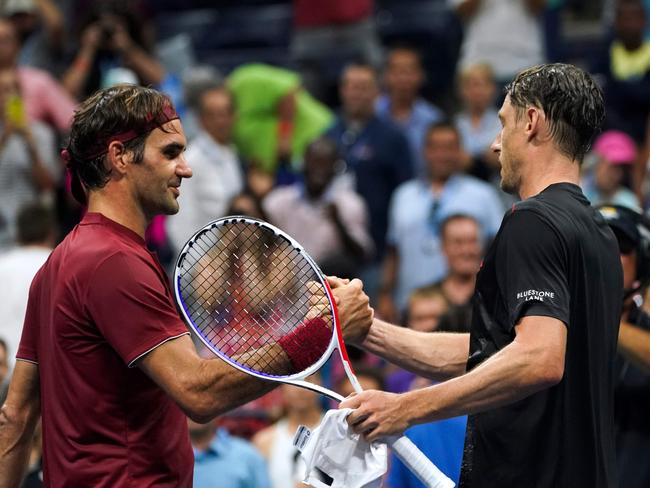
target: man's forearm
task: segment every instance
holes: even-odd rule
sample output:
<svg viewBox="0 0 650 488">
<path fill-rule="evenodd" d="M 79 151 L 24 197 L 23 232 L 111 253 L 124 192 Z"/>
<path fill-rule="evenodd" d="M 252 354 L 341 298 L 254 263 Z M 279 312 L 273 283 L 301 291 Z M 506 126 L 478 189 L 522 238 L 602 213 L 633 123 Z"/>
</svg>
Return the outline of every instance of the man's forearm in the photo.
<svg viewBox="0 0 650 488">
<path fill-rule="evenodd" d="M 12 413 L 10 408 L 5 405 L 0 412 L 0 488 L 14 488 L 21 485 L 25 473 L 30 452 L 32 436 L 34 428 L 32 424 L 31 429 L 23 429 L 24 425 L 18 421 L 16 412 Z"/>
<path fill-rule="evenodd" d="M 386 359 L 391 362 L 417 374 L 439 381 L 445 380 L 465 373 L 469 349 L 469 334 L 445 333 L 425 333 L 389 324 L 376 319 L 362 345 L 363 348 Z"/>
<path fill-rule="evenodd" d="M 0 410 L 0 488 L 14 488 L 20 485 L 26 470 L 35 427 L 40 416 L 40 399 L 38 365 L 18 359 L 15 367 L 6 402 Z"/>
<path fill-rule="evenodd" d="M 406 393 L 403 402 L 409 410 L 408 415 L 410 424 L 428 422 L 488 410 L 512 403 L 556 384 L 562 379 L 564 370 L 565 330 L 540 327 L 541 330 L 548 333 L 555 345 L 545 344 L 542 340 L 514 341 L 473 370 L 464 375 L 422 390 Z"/>
</svg>

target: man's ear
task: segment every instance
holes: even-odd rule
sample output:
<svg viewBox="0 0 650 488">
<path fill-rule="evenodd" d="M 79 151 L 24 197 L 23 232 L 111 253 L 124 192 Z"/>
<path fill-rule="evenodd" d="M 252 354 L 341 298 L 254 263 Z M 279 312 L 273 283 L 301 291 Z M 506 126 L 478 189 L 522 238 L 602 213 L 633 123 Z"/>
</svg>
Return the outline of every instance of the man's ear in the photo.
<svg viewBox="0 0 650 488">
<path fill-rule="evenodd" d="M 132 163 L 133 154 L 129 151 L 127 151 L 123 143 L 119 141 L 111 141 L 108 147 L 107 158 L 109 167 L 117 173 L 123 176 L 126 172 L 128 165 Z"/>
<path fill-rule="evenodd" d="M 535 139 L 542 140 L 550 139 L 550 134 L 546 117 L 543 111 L 536 107 L 529 107 L 526 109 L 525 124 L 526 124 L 525 129 L 528 141 Z"/>
<path fill-rule="evenodd" d="M 539 133 L 540 115 L 541 115 L 539 111 L 536 107 L 529 107 L 526 109 L 525 120 L 525 130 L 527 137 L 529 141 L 533 139 Z"/>
</svg>

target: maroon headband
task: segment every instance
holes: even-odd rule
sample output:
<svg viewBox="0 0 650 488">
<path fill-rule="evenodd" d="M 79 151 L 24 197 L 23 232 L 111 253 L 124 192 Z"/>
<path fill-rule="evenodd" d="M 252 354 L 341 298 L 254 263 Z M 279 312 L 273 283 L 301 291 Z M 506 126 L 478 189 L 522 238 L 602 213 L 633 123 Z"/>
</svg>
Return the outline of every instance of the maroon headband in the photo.
<svg viewBox="0 0 650 488">
<path fill-rule="evenodd" d="M 144 125 L 137 130 L 133 129 L 110 136 L 103 141 L 99 141 L 97 145 L 97 150 L 88 155 L 84 159 L 94 159 L 107 152 L 110 144 L 115 141 L 123 143 L 130 141 L 140 136 L 148 133 L 175 119 L 180 119 L 174 108 L 170 105 L 165 105 L 157 116 L 149 114 Z M 62 158 L 65 162 L 71 176 L 71 190 L 74 197 L 77 201 L 83 205 L 87 204 L 87 198 L 84 186 L 75 170 L 75 164 L 68 148 L 64 148 L 60 153 Z"/>
</svg>

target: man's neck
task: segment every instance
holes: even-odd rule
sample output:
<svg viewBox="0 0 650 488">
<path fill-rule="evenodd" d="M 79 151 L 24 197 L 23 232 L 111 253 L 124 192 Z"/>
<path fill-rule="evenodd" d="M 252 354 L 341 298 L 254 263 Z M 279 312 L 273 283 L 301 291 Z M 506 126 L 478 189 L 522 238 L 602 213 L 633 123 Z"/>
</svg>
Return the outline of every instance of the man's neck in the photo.
<svg viewBox="0 0 650 488">
<path fill-rule="evenodd" d="M 429 181 L 431 190 L 436 194 L 441 192 L 454 174 L 449 174 L 451 175 L 431 177 Z"/>
<path fill-rule="evenodd" d="M 119 205 L 113 203 L 114 199 L 110 199 L 102 195 L 103 190 L 100 190 L 89 196 L 88 212 L 92 212 L 99 213 L 131 230 L 144 239 L 146 229 L 151 219 L 146 217 L 140 208 L 136 206 L 130 199 L 126 198 L 122 199 Z"/>
<path fill-rule="evenodd" d="M 211 432 L 207 435 L 195 436 L 191 439 L 193 447 L 197 450 L 203 452 L 207 450 L 210 446 L 215 435 L 215 434 Z"/>
<path fill-rule="evenodd" d="M 467 112 L 473 125 L 478 125 L 488 108 L 481 106 L 472 106 L 467 108 Z"/>
<path fill-rule="evenodd" d="M 231 144 L 231 140 L 227 137 L 225 137 L 222 135 L 211 133 L 204 130 L 205 133 L 210 137 L 212 141 L 218 145 L 223 146 L 228 146 Z"/>
<path fill-rule="evenodd" d="M 416 97 L 390 97 L 390 109 L 391 115 L 394 119 L 399 120 L 404 120 L 409 118 L 413 110 Z"/>
<path fill-rule="evenodd" d="M 551 185 L 559 183 L 571 183 L 579 186 L 580 178 L 580 165 L 578 161 L 572 160 L 568 157 L 561 154 L 555 151 L 545 153 L 540 151 L 538 155 L 532 154 L 522 176 L 520 186 L 518 190 L 519 195 L 522 201 L 538 194 Z"/>
<path fill-rule="evenodd" d="M 455 305 L 461 305 L 466 303 L 471 297 L 474 291 L 476 279 L 476 275 L 472 274 L 468 275 L 451 273 L 443 282 L 442 287 L 449 300 Z"/>
<path fill-rule="evenodd" d="M 365 127 L 372 118 L 374 114 L 373 113 L 365 114 L 350 114 L 346 113 L 344 116 L 345 121 L 349 125 L 359 129 Z"/>
</svg>

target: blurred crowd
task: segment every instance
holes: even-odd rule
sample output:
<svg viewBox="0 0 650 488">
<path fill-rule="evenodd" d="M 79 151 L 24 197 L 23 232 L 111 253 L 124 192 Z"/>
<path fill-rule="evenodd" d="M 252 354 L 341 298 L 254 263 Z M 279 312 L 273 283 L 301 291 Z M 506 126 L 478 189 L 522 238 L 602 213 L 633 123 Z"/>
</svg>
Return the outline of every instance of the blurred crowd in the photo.
<svg viewBox="0 0 650 488">
<path fill-rule="evenodd" d="M 499 160 L 490 147 L 501 126 L 497 115 L 504 87 L 520 69 L 544 62 L 570 62 L 589 70 L 603 87 L 607 109 L 606 125 L 583 163 L 583 191 L 593 204 L 617 204 L 645 214 L 650 208 L 650 33 L 648 0 L 401 0 L 254 1 L 230 2 L 172 1 L 0 0 L 0 281 L 4 286 L 0 298 L 0 399 L 8 383 L 20 336 L 30 281 L 51 250 L 79 220 L 84 211 L 71 196 L 65 165 L 59 156 L 77 103 L 98 89 L 120 83 L 144 84 L 168 93 L 176 105 L 189 141 L 186 158 L 195 176 L 182 183 L 179 214 L 155 219 L 148 230 L 146 240 L 169 270 L 185 241 L 206 223 L 229 214 L 249 215 L 272 222 L 300 241 L 326 274 L 362 278 L 378 317 L 418 330 L 468 332 L 475 279 L 486 246 L 498 230 L 504 211 L 517 199 L 499 189 Z M 312 394 L 284 387 L 210 424 L 189 426 L 196 453 L 196 486 L 293 488 L 300 485 L 300 462 L 291 442 L 297 425 L 317 426 L 327 404 Z M 465 419 L 454 419 L 413 429 L 413 440 L 452 478 L 459 475 Z M 398 392 L 426 385 L 426 380 L 387 365 L 356 349 L 351 352 L 361 378 L 369 387 Z M 385 482 L 391 488 L 417 486 L 415 479 L 395 460 Z M 332 364 L 316 380 L 339 391 L 350 390 L 342 370 Z M 32 472 L 25 486 L 38 486 L 40 463 L 36 438 Z M 645 399 L 650 397 L 649 381 L 643 378 Z M 641 435 L 650 447 L 650 426 Z M 631 486 L 647 486 L 648 477 Z M 220 485 L 209 484 L 217 472 Z"/>
</svg>

